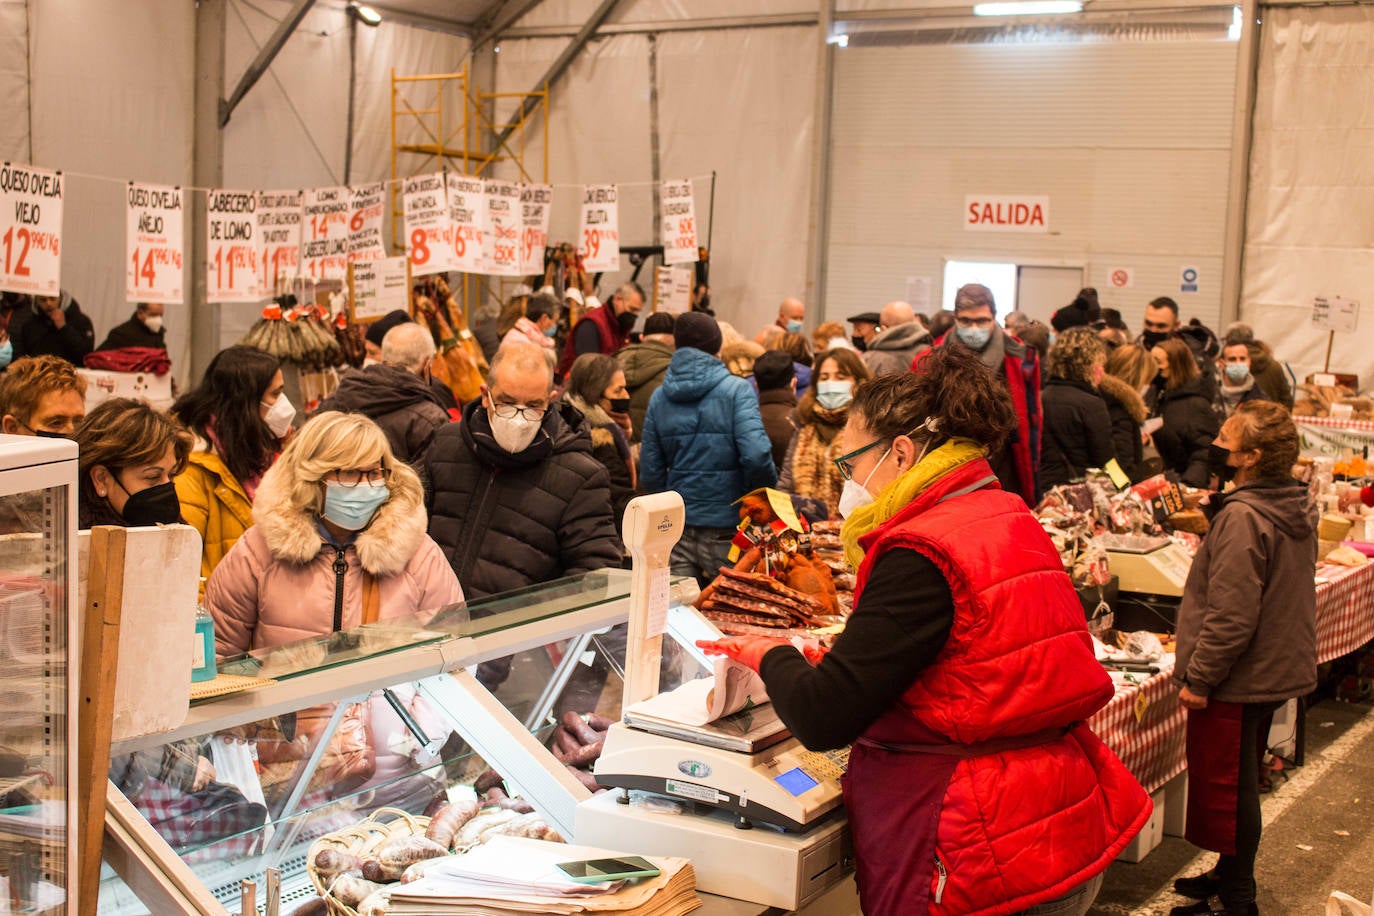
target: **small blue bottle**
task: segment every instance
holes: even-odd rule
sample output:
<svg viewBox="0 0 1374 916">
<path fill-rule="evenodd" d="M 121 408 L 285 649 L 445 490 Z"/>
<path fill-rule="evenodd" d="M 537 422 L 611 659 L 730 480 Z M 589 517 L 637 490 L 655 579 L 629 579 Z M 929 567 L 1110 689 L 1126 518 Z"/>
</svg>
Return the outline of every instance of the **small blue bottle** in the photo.
<svg viewBox="0 0 1374 916">
<path fill-rule="evenodd" d="M 191 679 L 193 683 L 208 681 L 217 678 L 217 669 L 215 655 L 215 638 L 213 618 L 203 604 L 198 601 L 195 618 L 195 639 Z M 201 586 L 203 591 L 205 579 L 201 578 Z"/>
</svg>

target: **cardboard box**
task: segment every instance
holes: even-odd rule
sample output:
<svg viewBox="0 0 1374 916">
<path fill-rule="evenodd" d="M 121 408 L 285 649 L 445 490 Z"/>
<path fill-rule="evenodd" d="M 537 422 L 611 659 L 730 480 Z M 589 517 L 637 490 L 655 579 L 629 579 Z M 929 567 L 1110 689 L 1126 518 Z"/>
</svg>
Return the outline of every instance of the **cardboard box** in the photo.
<svg viewBox="0 0 1374 916">
<path fill-rule="evenodd" d="M 1118 861 L 1123 861 L 1134 864 L 1140 862 L 1154 850 L 1163 841 L 1166 801 L 1164 788 L 1162 788 L 1151 795 L 1154 808 L 1149 820 L 1133 840 L 1117 857 Z"/>
<path fill-rule="evenodd" d="M 172 376 L 170 372 L 160 377 L 150 372 L 122 372 L 77 368 L 77 372 L 87 381 L 85 403 L 87 411 L 108 399 L 116 397 L 125 397 L 145 400 L 156 409 L 165 410 L 171 407 L 173 400 L 171 388 Z"/>
</svg>

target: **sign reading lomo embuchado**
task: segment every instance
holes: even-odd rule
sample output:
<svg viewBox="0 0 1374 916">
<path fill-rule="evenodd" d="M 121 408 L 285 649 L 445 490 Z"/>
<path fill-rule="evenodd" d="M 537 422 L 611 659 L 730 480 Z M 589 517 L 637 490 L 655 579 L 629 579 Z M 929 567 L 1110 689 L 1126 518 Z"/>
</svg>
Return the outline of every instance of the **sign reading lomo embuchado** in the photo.
<svg viewBox="0 0 1374 916">
<path fill-rule="evenodd" d="M 3 249 L 3 261 L 0 265 L 0 290 L 51 296 L 60 294 L 61 229 L 62 223 L 64 178 L 60 172 L 7 163 L 0 167 L 0 245 Z"/>
<path fill-rule="evenodd" d="M 448 173 L 447 178 L 447 189 L 450 220 L 453 226 L 453 239 L 452 248 L 455 256 L 457 269 L 471 273 L 483 273 L 485 269 L 484 260 L 484 239 L 487 205 L 484 180 L 478 178 Z"/>
<path fill-rule="evenodd" d="M 184 194 L 181 188 L 130 182 L 127 189 L 126 274 L 126 296 L 129 302 L 179 303 L 183 301 L 184 227 Z"/>
<path fill-rule="evenodd" d="M 614 272 L 620 269 L 618 225 L 618 193 L 616 185 L 590 185 L 584 187 L 580 227 L 581 244 L 579 252 L 586 270 L 593 272 Z"/>
<path fill-rule="evenodd" d="M 349 257 L 351 202 L 351 191 L 346 186 L 305 190 L 303 195 L 301 261 L 303 273 L 313 281 L 329 279 L 345 279 Z"/>
<path fill-rule="evenodd" d="M 520 275 L 541 274 L 544 270 L 544 259 L 548 236 L 553 189 L 549 184 L 524 184 L 520 186 L 521 214 Z"/>
<path fill-rule="evenodd" d="M 668 180 L 661 183 L 660 198 L 662 222 L 662 236 L 665 264 L 693 263 L 699 260 L 698 244 L 692 184 L 690 180 Z"/>
<path fill-rule="evenodd" d="M 522 223 L 521 218 L 520 187 L 515 183 L 496 180 L 486 180 L 485 187 L 487 217 L 483 239 L 484 273 L 499 276 L 518 276 L 521 272 L 519 252 Z"/>
<path fill-rule="evenodd" d="M 406 178 L 403 187 L 403 204 L 406 251 L 410 261 L 412 276 L 422 276 L 446 272 L 457 268 L 444 173 L 433 173 Z"/>
<path fill-rule="evenodd" d="M 382 181 L 371 185 L 350 188 L 351 195 L 348 257 L 350 263 L 379 259 L 387 256 L 383 243 L 383 214 L 386 195 L 386 185 Z"/>
<path fill-rule="evenodd" d="M 999 195 L 966 195 L 964 210 L 964 227 L 966 231 L 1045 233 L 1049 232 L 1049 196 Z"/>
<path fill-rule="evenodd" d="M 257 191 L 257 213 L 258 236 L 261 247 L 261 266 L 259 287 L 264 297 L 275 293 L 282 289 L 299 275 L 300 229 L 303 192 L 296 190 Z"/>
<path fill-rule="evenodd" d="M 257 230 L 257 194 L 251 191 L 212 189 L 207 194 L 206 296 L 208 301 L 231 302 L 254 301 L 262 297 L 260 268 L 261 252 L 260 234 Z"/>
</svg>

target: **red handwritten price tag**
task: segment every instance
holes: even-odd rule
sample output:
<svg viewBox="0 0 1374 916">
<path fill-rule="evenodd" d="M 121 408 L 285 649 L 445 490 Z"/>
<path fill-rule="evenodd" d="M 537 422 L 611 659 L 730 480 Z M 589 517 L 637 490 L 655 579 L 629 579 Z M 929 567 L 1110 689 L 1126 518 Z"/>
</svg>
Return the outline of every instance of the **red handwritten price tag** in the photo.
<svg viewBox="0 0 1374 916">
<path fill-rule="evenodd" d="M 282 191 L 257 191 L 257 216 L 258 236 L 261 247 L 261 269 L 259 287 L 264 297 L 284 289 L 299 275 L 299 259 L 301 235 L 301 211 L 303 195 L 301 191 Z"/>
<path fill-rule="evenodd" d="M 130 182 L 127 190 L 126 261 L 126 298 L 132 302 L 179 303 L 183 301 L 184 192 L 179 188 Z"/>
<path fill-rule="evenodd" d="M 488 180 L 485 184 L 487 218 L 483 240 L 484 272 L 490 275 L 507 276 L 517 276 L 521 274 L 520 247 L 521 219 L 520 186 L 512 182 Z"/>
<path fill-rule="evenodd" d="M 64 183 L 61 173 L 19 165 L 4 164 L 0 169 L 0 246 L 4 248 L 0 274 L 0 289 L 25 293 L 56 296 L 60 291 L 61 238 Z"/>
<path fill-rule="evenodd" d="M 351 188 L 351 205 L 349 227 L 349 259 L 351 263 L 378 259 L 386 257 L 382 234 L 386 187 L 385 183 L 379 182 L 371 185 Z"/>
<path fill-rule="evenodd" d="M 349 255 L 351 207 L 351 191 L 345 187 L 308 189 L 303 194 L 301 260 L 304 274 L 314 281 L 329 279 L 345 279 Z"/>
<path fill-rule="evenodd" d="M 456 269 L 453 227 L 450 220 L 445 177 L 441 172 L 406 178 L 403 187 L 403 206 L 405 235 L 412 274 L 418 277 Z"/>
<path fill-rule="evenodd" d="M 257 196 L 254 192 L 213 189 L 207 193 L 206 293 L 208 301 L 255 301 L 260 298 L 259 267 L 262 252 L 257 226 Z"/>
<path fill-rule="evenodd" d="M 589 186 L 584 187 L 580 232 L 582 243 L 580 254 L 586 270 L 594 272 L 615 272 L 620 270 L 618 224 L 618 191 L 615 185 Z"/>
<path fill-rule="evenodd" d="M 519 274 L 526 275 L 542 273 L 544 269 L 544 259 L 548 236 L 552 196 L 552 185 L 537 184 L 520 186 L 521 216 L 520 263 Z"/>
<path fill-rule="evenodd" d="M 484 256 L 484 243 L 487 201 L 483 179 L 448 173 L 447 178 L 447 188 L 449 215 L 453 228 L 453 252 L 456 264 L 456 269 L 471 273 L 481 273 L 485 271 Z"/>
<path fill-rule="evenodd" d="M 691 180 L 668 180 L 661 183 L 660 198 L 662 221 L 662 234 L 665 263 L 670 265 L 695 262 L 699 259 L 698 246 L 699 245 L 695 219 L 693 190 Z"/>
</svg>

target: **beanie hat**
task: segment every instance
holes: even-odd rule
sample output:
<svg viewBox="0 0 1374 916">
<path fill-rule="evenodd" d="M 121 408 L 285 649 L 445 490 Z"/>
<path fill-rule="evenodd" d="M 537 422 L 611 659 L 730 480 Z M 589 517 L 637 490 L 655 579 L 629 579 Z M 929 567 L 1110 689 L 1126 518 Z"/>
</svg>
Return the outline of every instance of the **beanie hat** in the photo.
<svg viewBox="0 0 1374 916">
<path fill-rule="evenodd" d="M 380 347 L 385 336 L 390 330 L 402 324 L 411 322 L 412 318 L 405 310 L 396 309 L 370 324 L 365 333 L 365 339 L 376 346 Z"/>
<path fill-rule="evenodd" d="M 700 312 L 689 312 L 677 317 L 674 327 L 674 342 L 677 349 L 688 347 L 697 349 L 714 356 L 720 352 L 723 336 L 715 319 Z"/>
<path fill-rule="evenodd" d="M 1075 302 L 1056 311 L 1051 317 L 1050 323 L 1054 330 L 1059 333 L 1074 327 L 1089 326 L 1092 321 L 1091 314 L 1084 301 L 1076 298 Z"/>
<path fill-rule="evenodd" d="M 671 312 L 654 312 L 645 318 L 643 335 L 668 334 L 673 334 L 675 325 L 674 316 Z"/>
</svg>

